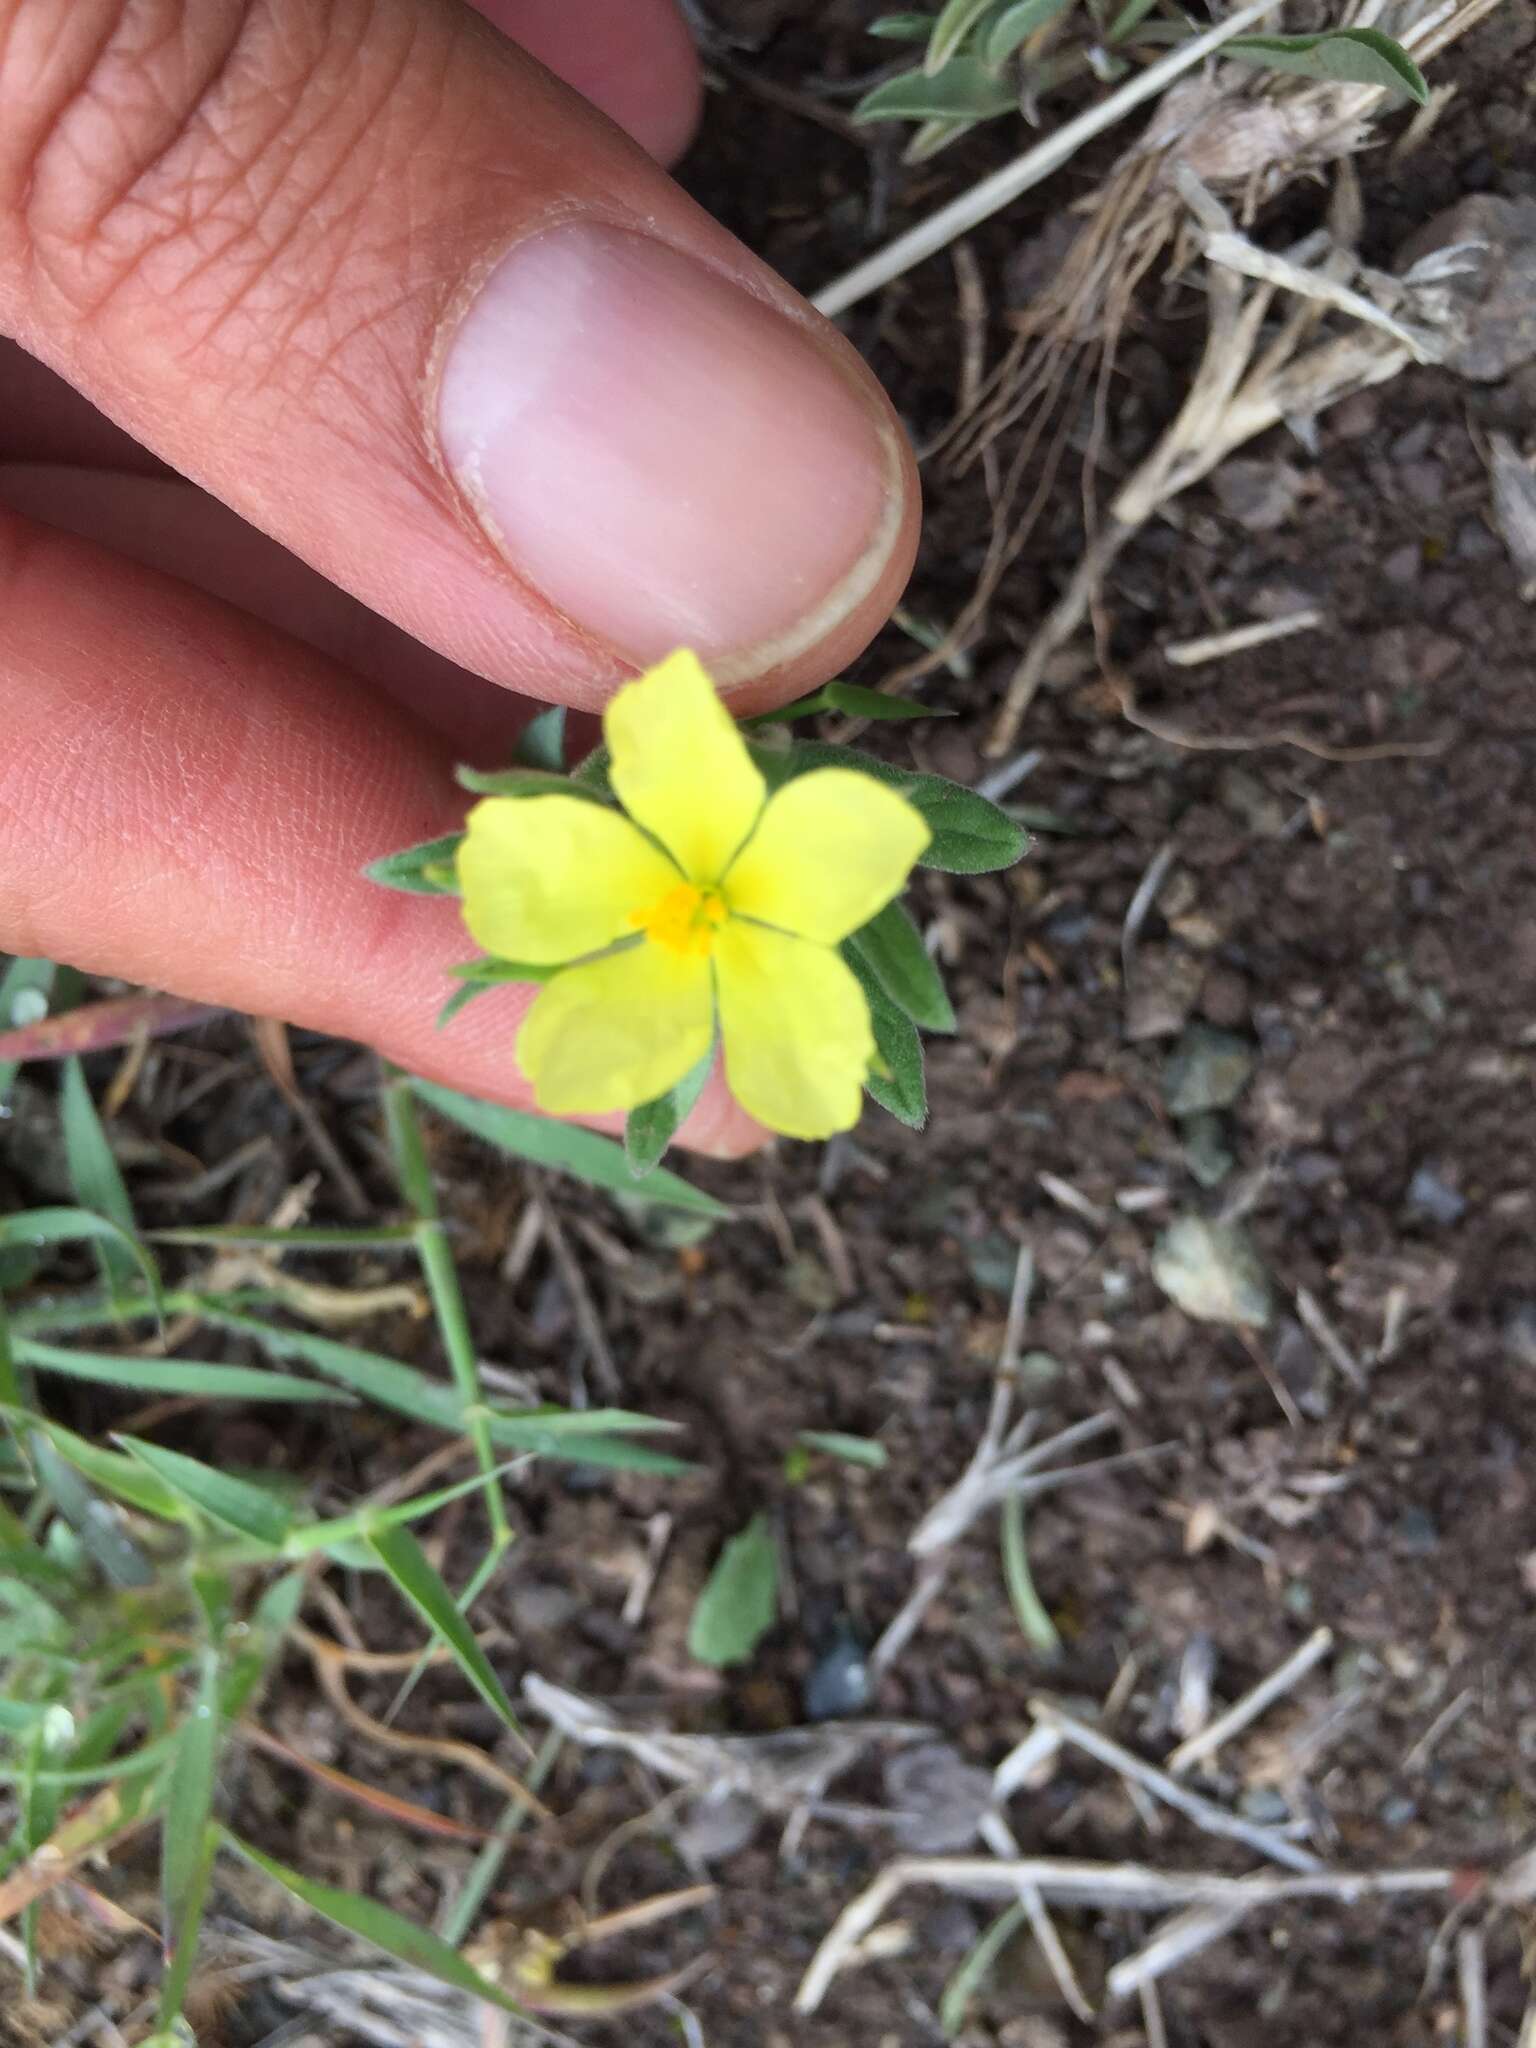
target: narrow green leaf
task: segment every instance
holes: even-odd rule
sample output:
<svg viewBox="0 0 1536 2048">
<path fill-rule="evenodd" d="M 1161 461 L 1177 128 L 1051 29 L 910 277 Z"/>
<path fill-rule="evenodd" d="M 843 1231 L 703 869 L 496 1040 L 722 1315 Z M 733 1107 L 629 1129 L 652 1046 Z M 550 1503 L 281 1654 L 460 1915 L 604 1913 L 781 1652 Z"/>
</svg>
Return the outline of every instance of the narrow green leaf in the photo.
<svg viewBox="0 0 1536 2048">
<path fill-rule="evenodd" d="M 223 1839 L 231 1848 L 316 1913 L 408 1965 L 457 1990 L 513 2014 L 522 2010 L 506 1993 L 483 1977 L 455 1950 L 433 1933 L 407 1920 L 375 1900 L 317 1882 L 264 1854 L 242 1839 L 226 1832 Z"/>
<path fill-rule="evenodd" d="M 587 1184 L 614 1192 L 634 1193 L 634 1180 L 622 1147 L 595 1133 L 463 1095 L 429 1082 L 412 1079 L 411 1087 L 421 1100 L 478 1137 L 517 1158 L 571 1174 Z M 732 1213 L 723 1204 L 660 1167 L 647 1178 L 644 1192 L 649 1202 L 721 1219 Z"/>
<path fill-rule="evenodd" d="M 561 774 L 564 768 L 567 712 L 563 705 L 554 705 L 536 714 L 519 736 L 515 750 L 517 761 L 527 767 Z"/>
<path fill-rule="evenodd" d="M 195 1902 L 198 1872 L 204 1856 L 204 1836 L 211 1813 L 221 1732 L 219 1658 L 211 1646 L 199 1654 L 197 1690 L 178 1729 L 178 1746 L 168 1785 L 162 1832 L 161 1865 L 162 1923 L 167 1950 L 173 1953 L 184 1932 L 189 1907 Z"/>
<path fill-rule="evenodd" d="M 691 1618 L 688 1637 L 688 1652 L 698 1661 L 719 1668 L 745 1661 L 776 1622 L 778 1603 L 778 1551 L 767 1514 L 759 1513 L 725 1546 L 699 1596 Z"/>
<path fill-rule="evenodd" d="M 747 729 L 754 730 L 792 722 L 808 716 L 833 712 L 877 722 L 901 722 L 955 716 L 953 709 L 930 706 L 919 701 L 835 680 L 800 700 L 752 718 Z"/>
<path fill-rule="evenodd" d="M 484 797 L 520 799 L 551 795 L 575 796 L 587 801 L 601 801 L 590 788 L 576 785 L 564 774 L 530 767 L 488 772 L 462 766 L 455 770 L 456 779 L 464 789 Z"/>
<path fill-rule="evenodd" d="M 184 1519 L 182 1502 L 175 1492 L 131 1458 L 95 1445 L 58 1424 L 20 1409 L 8 1408 L 2 1412 L 13 1426 L 42 1432 L 61 1456 L 102 1490 L 147 1513 L 173 1523 Z"/>
<path fill-rule="evenodd" d="M 561 971 L 566 963 L 535 963 L 503 960 L 487 956 L 483 958 L 452 966 L 448 971 L 453 978 L 469 983 L 482 983 L 487 985 L 543 983 Z"/>
<path fill-rule="evenodd" d="M 888 1453 L 885 1445 L 877 1440 L 841 1432 L 802 1430 L 797 1433 L 797 1442 L 813 1450 L 868 1469 L 884 1470 L 888 1463 Z"/>
<path fill-rule="evenodd" d="M 860 982 L 869 1006 L 878 1064 L 866 1077 L 865 1089 L 877 1103 L 910 1128 L 922 1130 L 928 1117 L 923 1049 L 915 1024 L 892 1002 L 859 955 L 850 951 L 844 954 Z"/>
<path fill-rule="evenodd" d="M 110 1219 L 122 1233 L 132 1237 L 136 1227 L 131 1201 L 107 1136 L 96 1109 L 78 1057 L 64 1060 L 60 1105 L 65 1148 L 72 1190 L 80 1206 Z M 132 1289 L 136 1275 L 136 1260 L 115 1238 L 98 1240 L 97 1253 L 106 1285 L 115 1296 Z"/>
<path fill-rule="evenodd" d="M 1119 43 L 1134 31 L 1157 4 L 1157 0 L 1126 0 L 1106 32 L 1105 41 L 1111 45 Z"/>
<path fill-rule="evenodd" d="M 856 953 L 887 994 L 908 1017 L 928 1031 L 951 1034 L 956 1028 L 955 1016 L 938 970 L 926 949 L 916 925 L 901 904 L 894 900 L 848 939 L 846 945 Z"/>
<path fill-rule="evenodd" d="M 1277 36 L 1250 36 L 1234 38 L 1223 47 L 1223 54 L 1268 69 L 1319 79 L 1378 87 L 1405 96 L 1422 106 L 1428 100 L 1429 88 L 1418 66 L 1405 50 L 1390 37 L 1375 28 L 1342 28 L 1311 35 Z"/>
<path fill-rule="evenodd" d="M 511 1729 L 519 1729 L 511 1703 L 447 1587 L 414 1536 L 407 1529 L 375 1527 L 364 1540 L 399 1591 L 443 1641 L 478 1694 Z"/>
<path fill-rule="evenodd" d="M 960 57 L 952 59 L 936 77 L 921 69 L 905 73 L 874 87 L 855 106 L 851 115 L 856 124 L 883 120 L 983 120 L 1018 108 L 1017 91 L 975 58 Z"/>
<path fill-rule="evenodd" d="M 126 1434 L 115 1439 L 167 1486 L 179 1499 L 214 1521 L 263 1546 L 279 1551 L 293 1523 L 290 1511 L 270 1490 L 222 1472 L 186 1455 Z"/>
<path fill-rule="evenodd" d="M 193 1849 L 177 1916 L 167 1921 L 168 1965 L 161 1987 L 158 2022 L 162 2031 L 144 2046 L 152 2048 L 157 2040 L 168 2048 L 184 2048 L 188 2035 L 180 2016 L 197 1956 L 198 1941 L 210 1885 L 213 1865 L 223 1834 L 216 1822 L 206 1821 Z"/>
<path fill-rule="evenodd" d="M 987 1979 L 1007 1944 L 1027 1920 L 1027 1908 L 1016 1900 L 1006 1907 L 990 1924 L 968 1953 L 946 1986 L 940 2001 L 938 2015 L 940 2026 L 946 2038 L 952 2038 L 963 2030 L 970 2004 Z"/>
<path fill-rule="evenodd" d="M 488 1479 L 499 1479 L 521 1461 L 510 1461 L 487 1474 L 477 1472 L 453 1484 L 384 1508 L 366 1507 L 348 1515 L 301 1525 L 291 1530 L 284 1547 L 286 1556 L 297 1559 L 319 1551 L 354 1545 L 378 1530 L 401 1526 L 434 1514 L 447 1505 L 485 1487 Z"/>
<path fill-rule="evenodd" d="M 637 1180 L 653 1173 L 678 1131 L 699 1100 L 714 1065 L 715 1050 L 713 1043 L 702 1059 L 665 1094 L 635 1108 L 625 1118 L 624 1147 L 631 1173 Z"/>
<path fill-rule="evenodd" d="M 234 1311 L 210 1309 L 205 1319 L 215 1327 L 246 1337 L 274 1358 L 300 1361 L 383 1407 L 454 1434 L 464 1433 L 462 1405 L 455 1389 L 397 1361 L 310 1331 L 283 1327 Z"/>
<path fill-rule="evenodd" d="M 137 1238 L 108 1216 L 97 1214 L 88 1209 L 58 1206 L 37 1208 L 0 1217 L 0 1247 L 11 1245 L 32 1246 L 74 1241 L 114 1244 L 130 1253 L 148 1287 L 158 1314 L 161 1300 L 159 1275 L 155 1262 Z"/>
<path fill-rule="evenodd" d="M 132 1590 L 152 1585 L 156 1576 L 151 1564 L 124 1527 L 117 1508 L 102 1500 L 72 1462 L 56 1447 L 45 1429 L 33 1429 L 29 1443 L 39 1476 L 53 1502 L 78 1537 L 81 1546 L 112 1584 Z"/>
<path fill-rule="evenodd" d="M 362 1249 L 411 1251 L 414 1247 L 414 1232 L 409 1224 L 350 1228 L 329 1226 L 288 1229 L 264 1226 L 235 1224 L 165 1228 L 145 1233 L 152 1242 L 184 1246 L 277 1245 L 306 1252 Z"/>
<path fill-rule="evenodd" d="M 39 1021 L 49 1011 L 49 1000 L 58 970 L 52 960 L 22 957 L 11 959 L 0 978 L 0 1033 Z M 0 1102 L 4 1101 L 21 1063 L 18 1059 L 0 1062 Z"/>
<path fill-rule="evenodd" d="M 869 25 L 867 32 L 870 36 L 882 39 L 907 42 L 927 42 L 937 18 L 932 12 L 906 11 L 882 17 Z"/>
<path fill-rule="evenodd" d="M 1029 1564 L 1023 1503 L 1017 1493 L 1004 1498 L 1001 1511 L 1001 1555 L 1006 1585 L 1021 1631 L 1033 1650 L 1045 1661 L 1053 1661 L 1060 1656 L 1062 1645 L 1056 1628 L 1036 1589 Z"/>
<path fill-rule="evenodd" d="M 977 126 L 979 122 L 974 118 L 929 119 L 921 124 L 911 133 L 902 154 L 902 161 L 909 165 L 919 165 L 927 162 Z"/>
<path fill-rule="evenodd" d="M 219 1709 L 226 1722 L 238 1721 L 250 1705 L 299 1612 L 306 1586 L 306 1572 L 295 1568 L 272 1582 L 263 1592 L 222 1678 Z"/>
<path fill-rule="evenodd" d="M 459 892 L 456 870 L 456 858 L 463 834 L 455 833 L 382 857 L 363 867 L 363 876 L 379 885 L 414 894 L 456 896 Z"/>
<path fill-rule="evenodd" d="M 1016 4 L 1008 6 L 990 27 L 985 42 L 985 59 L 991 66 L 999 66 L 1007 62 L 1036 30 L 1075 4 L 1077 0 L 1016 0 Z"/>
<path fill-rule="evenodd" d="M 71 1350 L 20 1337 L 14 1343 L 18 1359 L 35 1369 L 151 1394 L 170 1394 L 213 1399 L 334 1403 L 346 1399 L 333 1390 L 293 1376 L 260 1369 L 189 1360 L 174 1361 Z"/>
<path fill-rule="evenodd" d="M 931 77 L 942 72 L 983 17 L 995 9 L 996 0 L 946 0 L 932 31 L 924 57 L 924 72 Z"/>
</svg>

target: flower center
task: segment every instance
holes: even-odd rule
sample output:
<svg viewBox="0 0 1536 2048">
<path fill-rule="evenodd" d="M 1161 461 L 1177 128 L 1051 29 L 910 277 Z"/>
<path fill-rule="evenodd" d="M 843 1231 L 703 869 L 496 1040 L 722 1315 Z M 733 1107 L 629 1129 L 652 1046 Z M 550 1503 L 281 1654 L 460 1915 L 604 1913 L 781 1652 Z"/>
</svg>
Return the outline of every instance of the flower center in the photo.
<svg viewBox="0 0 1536 2048">
<path fill-rule="evenodd" d="M 628 921 L 649 939 L 682 956 L 708 957 L 712 951 L 714 934 L 726 920 L 729 912 L 720 892 L 684 882 L 673 887 L 648 908 L 631 912 Z"/>
</svg>

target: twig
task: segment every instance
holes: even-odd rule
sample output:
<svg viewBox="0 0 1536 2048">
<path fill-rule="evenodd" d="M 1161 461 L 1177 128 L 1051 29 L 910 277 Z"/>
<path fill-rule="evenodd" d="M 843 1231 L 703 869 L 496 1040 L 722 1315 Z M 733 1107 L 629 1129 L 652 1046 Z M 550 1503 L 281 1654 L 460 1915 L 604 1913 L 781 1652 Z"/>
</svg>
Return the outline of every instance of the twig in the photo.
<svg viewBox="0 0 1536 2048">
<path fill-rule="evenodd" d="M 1458 1986 L 1464 2013 L 1462 2048 L 1488 2048 L 1485 1936 L 1480 1928 L 1470 1927 L 1462 1931 L 1457 1940 L 1457 1962 Z"/>
<path fill-rule="evenodd" d="M 1142 926 L 1155 901 L 1175 857 L 1177 843 L 1171 838 L 1161 846 L 1151 859 L 1127 907 L 1121 933 L 1121 956 L 1122 990 L 1129 993 L 1136 943 Z"/>
<path fill-rule="evenodd" d="M 1454 1698 L 1433 1720 L 1425 1732 L 1404 1755 L 1402 1767 L 1405 1773 L 1412 1773 L 1422 1769 L 1443 1736 L 1466 1712 L 1474 1704 L 1475 1694 L 1473 1688 L 1467 1688 Z"/>
<path fill-rule="evenodd" d="M 1174 1749 L 1166 1760 L 1168 1772 L 1176 1777 L 1216 1751 L 1287 1693 L 1329 1653 L 1333 1644 L 1333 1632 L 1322 1626 L 1267 1676 L 1202 1731 Z"/>
<path fill-rule="evenodd" d="M 1253 1908 L 1246 1904 L 1197 1905 L 1164 1919 L 1144 1947 L 1111 1968 L 1106 1980 L 1106 1992 L 1111 1999 L 1127 1997 L 1201 1951 L 1243 1921 Z"/>
<path fill-rule="evenodd" d="M 1299 1872 L 1317 1872 L 1324 1868 L 1320 1859 L 1275 1830 L 1253 1824 L 1193 1792 L 1111 1739 L 1044 1701 L 1031 1701 L 1031 1712 L 1059 1732 L 1064 1741 L 1102 1762 L 1184 1816 L 1206 1832 L 1242 1842 L 1270 1860 Z"/>
<path fill-rule="evenodd" d="M 1447 1867 L 1352 1873 L 1321 1871 L 1287 1877 L 1257 1876 L 1234 1878 L 1202 1873 L 1165 1873 L 1137 1864 L 1109 1864 L 1047 1858 L 1009 1860 L 976 1856 L 898 1859 L 844 1909 L 812 1960 L 795 1999 L 797 2012 L 815 2012 L 835 1976 L 893 1901 L 908 1886 L 930 1884 L 961 1895 L 980 1899 L 1017 1898 L 1024 1886 L 1034 1886 L 1048 1905 L 1091 1907 L 1098 1910 L 1169 1911 L 1191 1906 L 1224 1907 L 1240 1917 L 1259 1907 L 1309 1899 L 1326 1899 L 1349 1905 L 1374 1897 L 1430 1897 L 1451 1894 L 1464 1874 Z"/>
<path fill-rule="evenodd" d="M 1050 1970 L 1064 2001 L 1077 2018 L 1085 2024 L 1092 2023 L 1094 2010 L 1082 1990 L 1069 1957 L 1038 1888 L 1032 1885 L 1022 1885 L 1019 1892 L 1019 1901 L 1023 1906 L 1038 1947 Z"/>
<path fill-rule="evenodd" d="M 1225 632 L 1165 645 L 1162 651 L 1164 658 L 1175 667 L 1192 667 L 1322 626 L 1326 615 L 1316 608 L 1300 610 L 1275 619 L 1255 621 Z"/>
<path fill-rule="evenodd" d="M 1121 670 L 1107 677 L 1119 701 L 1120 714 L 1130 724 L 1169 744 L 1191 751 L 1246 752 L 1283 745 L 1332 763 L 1356 763 L 1382 760 L 1435 758 L 1445 752 L 1450 741 L 1444 736 L 1424 741 L 1382 742 L 1340 747 L 1318 740 L 1300 728 L 1285 726 L 1264 731 L 1228 734 L 1196 733 L 1178 722 L 1142 711 L 1132 679 Z"/>
<path fill-rule="evenodd" d="M 1174 79 L 1193 69 L 1232 38 L 1276 10 L 1280 0 L 1249 0 L 1249 4 L 1129 79 L 1120 89 L 1072 120 L 816 294 L 812 302 L 823 314 L 833 318 L 942 248 L 960 238 L 1066 163 L 1084 144 L 1117 123 L 1144 102 L 1161 94 Z"/>
<path fill-rule="evenodd" d="M 1307 1288 L 1298 1287 L 1295 1298 L 1298 1317 L 1338 1370 L 1358 1390 L 1363 1391 L 1369 1383 L 1365 1369 L 1341 1338 L 1317 1300 Z"/>
<path fill-rule="evenodd" d="M 1138 1988 L 1146 2040 L 1146 2048 L 1168 2048 L 1168 2039 L 1159 1997 L 1153 1980 L 1147 1979 Z"/>
</svg>

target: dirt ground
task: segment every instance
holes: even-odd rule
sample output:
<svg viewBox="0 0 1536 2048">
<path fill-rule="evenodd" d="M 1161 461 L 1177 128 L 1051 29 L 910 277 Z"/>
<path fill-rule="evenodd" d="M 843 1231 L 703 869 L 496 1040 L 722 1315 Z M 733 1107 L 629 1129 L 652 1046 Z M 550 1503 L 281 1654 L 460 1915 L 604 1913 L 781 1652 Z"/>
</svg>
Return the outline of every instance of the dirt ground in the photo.
<svg viewBox="0 0 1536 2048">
<path fill-rule="evenodd" d="M 1208 1669 L 1218 1710 L 1326 1624 L 1333 1653 L 1193 1781 L 1257 1823 L 1305 1819 L 1313 1848 L 1339 1870 L 1501 1865 L 1536 1832 L 1536 1518 L 1530 1481 L 1536 1365 L 1536 789 L 1536 618 L 1491 521 L 1481 434 L 1536 438 L 1534 359 L 1491 385 L 1417 369 L 1323 417 L 1316 454 L 1277 432 L 1127 551 L 1109 590 L 1112 657 L 1159 717 L 1206 736 L 1298 729 L 1328 746 L 1436 741 L 1432 755 L 1343 763 L 1277 744 L 1226 752 L 1170 746 L 1123 721 L 1090 650 L 1053 671 L 1017 742 L 1039 759 L 1012 794 L 1038 828 L 1033 856 L 1007 878 L 925 878 L 918 903 L 948 965 L 961 1029 L 930 1049 L 931 1129 L 917 1137 L 872 1111 L 853 1139 L 694 1174 L 742 1210 L 700 1244 L 654 1243 L 574 1188 L 548 1185 L 601 1318 L 623 1401 L 686 1422 L 702 1475 L 679 1483 L 541 1469 L 514 1496 L 523 1541 L 479 1615 L 508 1634 L 497 1660 L 694 1733 L 766 1733 L 796 1725 L 910 1591 L 909 1532 L 965 1465 L 984 1426 L 1016 1246 L 1031 1248 L 1038 1275 L 1021 1376 L 1046 1432 L 1108 1408 L 1122 1449 L 1168 1450 L 1029 1510 L 1029 1558 L 1065 1650 L 1047 1666 L 1020 1634 L 989 1516 L 864 1712 L 924 1724 L 966 1764 L 992 1767 L 1023 1734 L 1037 1693 L 1091 1715 L 1148 1760 L 1167 1755 Z M 902 1943 L 838 1980 L 816 2020 L 792 2017 L 794 1986 L 839 1909 L 923 1828 L 872 1751 L 781 1858 L 781 1816 L 692 1865 L 702 1843 L 647 1769 L 610 1752 L 565 1750 L 545 1794 L 562 1820 L 512 1854 L 493 1911 L 552 1915 L 587 1882 L 604 1908 L 707 1874 L 720 1888 L 710 1914 L 632 1945 L 619 1964 L 665 1969 L 707 1945 L 713 1962 L 683 1997 L 711 2048 L 937 2042 L 940 1994 L 995 1909 L 921 1890 L 898 1905 Z M 992 132 L 913 173 L 844 127 L 834 81 L 868 72 L 884 53 L 857 32 L 875 8 L 797 0 L 715 0 L 717 88 L 686 181 L 735 229 L 809 290 L 1001 157 Z M 1464 2040 L 1453 1970 L 1429 1970 L 1440 1903 L 1319 1904 L 1264 1914 L 1162 1981 L 1160 2021 L 1173 2048 L 1405 2048 Z M 1417 151 L 1362 160 L 1367 251 L 1380 264 L 1433 215 L 1470 191 L 1536 198 L 1536 24 L 1521 0 L 1435 69 L 1460 90 Z M 500 1273 L 527 1192 L 520 1176 L 437 1134 L 483 1353 L 563 1401 L 581 1328 L 568 1283 L 541 1252 L 513 1282 Z M 470 1849 L 404 1839 L 279 1765 L 244 1757 L 229 1788 L 245 1830 L 319 1877 L 362 1887 L 427 1920 Z M 940 671 L 926 690 L 957 717 L 871 743 L 973 783 L 1001 688 L 1082 542 L 1080 462 L 1069 454 L 1029 551 L 1003 582 L 964 678 Z M 1239 1874 L 1255 1857 L 1133 1801 L 1103 1765 L 1069 1754 L 1007 1810 L 1023 1852 Z M 924 447 L 953 415 L 963 333 L 954 268 L 939 257 L 848 322 Z M 718 1684 L 685 1656 L 686 1619 L 712 1556 L 758 1506 L 773 1513 L 787 1570 L 786 1616 L 752 1664 Z M 1026 1935 L 1009 1945 L 959 2036 L 977 2048 L 1157 2048 L 1159 2019 L 1130 1999 L 1074 2021 Z M 1267 1272 L 1274 1315 L 1252 1339 L 1174 1308 L 1152 1277 L 1151 1247 L 1176 1215 L 1236 1210 Z M 339 1723 L 294 1654 L 266 1708 L 284 1740 L 468 1821 L 492 1823 L 496 1794 L 463 1773 L 374 1751 Z M 1195 300 L 1174 293 L 1137 317 L 1109 396 L 1105 465 L 1125 467 L 1174 408 L 1200 327 Z M 983 474 L 934 464 L 911 614 L 943 625 L 969 597 L 991 524 Z M 358 1485 L 403 1468 L 420 1446 L 378 1422 L 343 1442 L 309 1417 L 278 1435 L 254 1412 L 221 1425 L 219 1455 Z M 366 1065 L 346 1048 L 298 1042 L 302 1085 L 380 1200 Z M 996 360 L 1019 252 L 1092 175 L 1077 166 L 971 241 Z M 149 1137 L 215 1162 L 283 1113 L 248 1073 Z M 1124 1912 L 1061 1910 L 1057 1924 L 1091 2000 L 1150 1924 Z M 1322 611 L 1319 629 L 1194 669 L 1169 665 L 1163 646 L 1304 606 Z M 1526 2003 L 1518 1917 L 1488 1917 L 1489 2042 L 1515 2043 Z M 492 1743 L 490 1717 L 435 1677 L 412 1699 L 403 1727 Z M 889 1456 L 880 1472 L 820 1460 L 791 1485 L 783 1461 L 803 1428 L 877 1437 Z M 258 1985 L 205 2035 L 241 2048 L 274 2036 L 293 2009 Z M 1218 1055 L 1240 1084 L 1226 1106 L 1186 1115 L 1191 1060 Z M 673 2013 L 570 2029 L 593 2043 L 677 2041 Z M 638 1621 L 624 1612 L 656 1516 L 672 1518 L 660 1576 Z M 1141 879 L 1161 855 L 1165 874 L 1123 983 L 1122 928 Z M 353 1618 L 375 1648 L 399 1641 L 399 1614 L 359 1582 Z M 426 1326 L 397 1316 L 360 1339 L 430 1363 Z M 879 681 L 915 652 L 893 627 L 853 673 Z M 1260 221 L 1266 240 L 1314 224 L 1315 187 Z M 1294 1305 L 1316 1302 L 1345 1362 Z M 237 1888 L 220 1901 L 226 1920 L 258 1911 Z"/>
</svg>

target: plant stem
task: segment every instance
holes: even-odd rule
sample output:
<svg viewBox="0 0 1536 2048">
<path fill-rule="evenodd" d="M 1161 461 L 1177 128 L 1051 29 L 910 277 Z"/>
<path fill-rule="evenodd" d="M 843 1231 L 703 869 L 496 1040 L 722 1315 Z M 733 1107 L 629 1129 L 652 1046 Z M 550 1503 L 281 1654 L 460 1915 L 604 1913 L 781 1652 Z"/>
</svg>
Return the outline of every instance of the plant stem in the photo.
<svg viewBox="0 0 1536 2048">
<path fill-rule="evenodd" d="M 499 1557 L 513 1540 L 496 1471 L 497 1464 L 466 1305 L 439 1206 L 409 1080 L 397 1075 L 385 1082 L 384 1099 L 387 1125 L 402 1190 L 415 1216 L 414 1240 L 441 1338 L 464 1406 L 464 1423 L 485 1481 L 485 1496 L 494 1556 Z"/>
<path fill-rule="evenodd" d="M 1033 1649 L 1044 1659 L 1052 1662 L 1060 1656 L 1061 1644 L 1059 1634 L 1034 1585 L 1027 1552 L 1023 1503 L 1015 1493 L 1003 1501 L 1001 1512 L 1002 1560 L 1009 1594 L 1021 1630 Z"/>
</svg>

